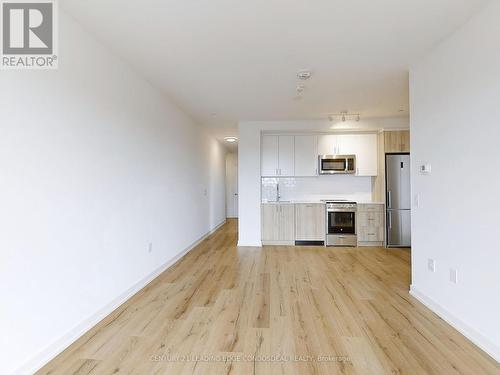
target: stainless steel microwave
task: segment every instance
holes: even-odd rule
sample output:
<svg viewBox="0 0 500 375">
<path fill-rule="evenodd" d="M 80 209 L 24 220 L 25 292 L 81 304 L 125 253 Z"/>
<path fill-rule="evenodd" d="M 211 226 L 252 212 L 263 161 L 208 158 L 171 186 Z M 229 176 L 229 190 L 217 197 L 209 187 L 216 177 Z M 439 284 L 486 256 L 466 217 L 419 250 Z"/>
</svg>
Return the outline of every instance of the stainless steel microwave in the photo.
<svg viewBox="0 0 500 375">
<path fill-rule="evenodd" d="M 356 170 L 356 155 L 319 155 L 319 174 L 325 175 L 332 174 L 355 174 Z"/>
</svg>

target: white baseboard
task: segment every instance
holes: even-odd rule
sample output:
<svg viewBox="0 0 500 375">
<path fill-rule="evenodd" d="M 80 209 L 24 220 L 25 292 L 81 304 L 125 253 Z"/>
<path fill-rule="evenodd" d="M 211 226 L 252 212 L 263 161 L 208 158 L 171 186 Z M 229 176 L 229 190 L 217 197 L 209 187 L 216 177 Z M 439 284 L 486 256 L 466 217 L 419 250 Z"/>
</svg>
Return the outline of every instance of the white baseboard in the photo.
<svg viewBox="0 0 500 375">
<path fill-rule="evenodd" d="M 500 362 L 500 348 L 480 333 L 462 321 L 426 295 L 419 291 L 412 285 L 410 288 L 410 294 L 449 324 L 482 350 L 498 362 Z"/>
<path fill-rule="evenodd" d="M 261 241 L 255 242 L 244 242 L 238 241 L 237 247 L 262 247 L 262 243 Z"/>
<path fill-rule="evenodd" d="M 226 223 L 226 219 L 213 229 L 194 242 L 174 257 L 135 284 L 87 319 L 75 327 L 55 342 L 48 346 L 48 347 L 28 361 L 22 366 L 13 372 L 12 375 L 30 375 L 37 371 L 53 359 L 102 320 L 110 314 L 170 267 L 193 249 L 209 236 L 215 232 Z"/>
</svg>

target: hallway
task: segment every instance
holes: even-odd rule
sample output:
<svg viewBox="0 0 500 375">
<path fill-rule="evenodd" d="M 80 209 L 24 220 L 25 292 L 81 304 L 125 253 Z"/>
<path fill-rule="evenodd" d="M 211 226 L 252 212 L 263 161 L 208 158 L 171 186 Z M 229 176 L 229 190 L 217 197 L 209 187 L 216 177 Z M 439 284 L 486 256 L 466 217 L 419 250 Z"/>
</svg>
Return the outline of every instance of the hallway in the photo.
<svg viewBox="0 0 500 375">
<path fill-rule="evenodd" d="M 500 366 L 408 294 L 410 279 L 410 251 L 397 249 L 292 247 L 236 248 L 237 220 L 230 221 L 42 369 L 37 374 L 263 374 L 491 374 L 500 373 Z"/>
</svg>

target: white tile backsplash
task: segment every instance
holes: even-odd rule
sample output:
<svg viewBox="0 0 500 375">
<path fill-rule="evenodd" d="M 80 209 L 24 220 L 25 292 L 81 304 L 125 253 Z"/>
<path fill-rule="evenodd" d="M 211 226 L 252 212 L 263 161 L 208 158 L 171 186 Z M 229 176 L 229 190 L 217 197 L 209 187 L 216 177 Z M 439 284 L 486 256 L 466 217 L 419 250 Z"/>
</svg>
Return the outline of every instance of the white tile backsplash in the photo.
<svg viewBox="0 0 500 375">
<path fill-rule="evenodd" d="M 276 201 L 277 195 L 277 184 L 279 184 L 279 188 L 281 200 L 288 201 L 298 201 L 302 200 L 307 201 L 318 201 L 322 199 L 343 199 L 352 200 L 360 202 L 367 202 L 371 201 L 372 193 L 372 177 L 359 177 L 347 175 L 334 175 L 330 176 L 306 177 L 282 178 L 262 178 L 262 201 Z"/>
</svg>

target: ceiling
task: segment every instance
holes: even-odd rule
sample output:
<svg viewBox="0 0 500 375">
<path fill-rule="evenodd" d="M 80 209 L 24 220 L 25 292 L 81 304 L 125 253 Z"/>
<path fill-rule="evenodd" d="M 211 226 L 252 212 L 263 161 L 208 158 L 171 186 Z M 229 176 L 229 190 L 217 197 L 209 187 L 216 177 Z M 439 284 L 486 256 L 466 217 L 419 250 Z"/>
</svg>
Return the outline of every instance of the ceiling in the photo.
<svg viewBox="0 0 500 375">
<path fill-rule="evenodd" d="M 173 101 L 220 138 L 237 133 L 238 120 L 281 120 L 326 118 L 328 114 L 347 110 L 361 113 L 363 117 L 387 117 L 408 115 L 408 76 L 409 66 L 473 15 L 488 0 L 157 0 L 60 0 L 61 6 L 87 29 L 133 66 L 144 77 L 171 97 Z M 312 79 L 306 81 L 302 99 L 296 100 L 297 72 L 301 69 L 312 69 Z"/>
</svg>

